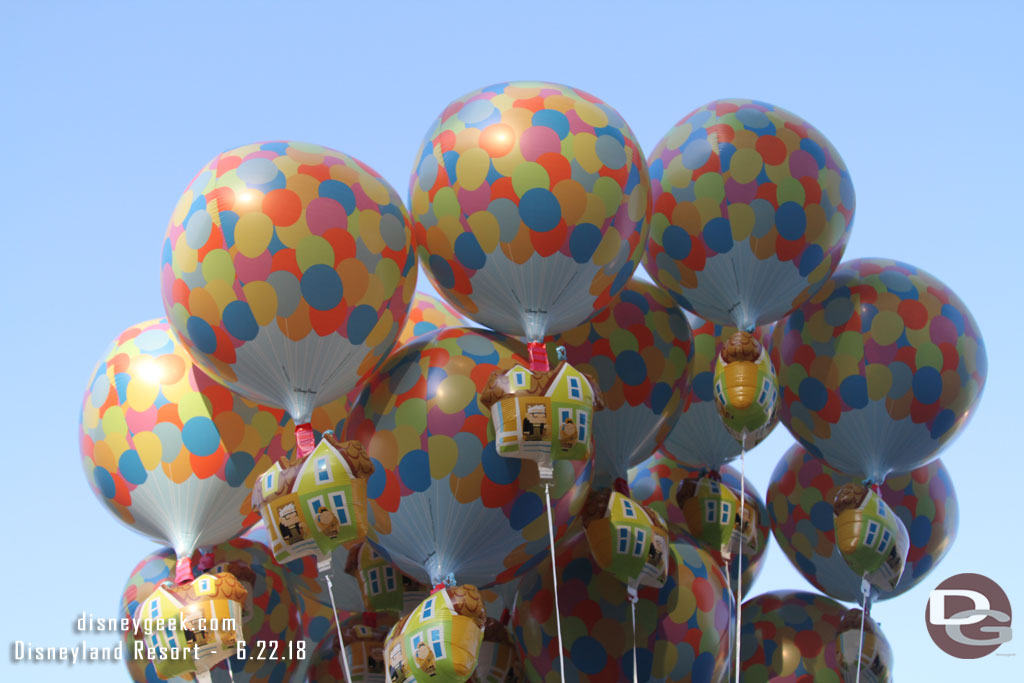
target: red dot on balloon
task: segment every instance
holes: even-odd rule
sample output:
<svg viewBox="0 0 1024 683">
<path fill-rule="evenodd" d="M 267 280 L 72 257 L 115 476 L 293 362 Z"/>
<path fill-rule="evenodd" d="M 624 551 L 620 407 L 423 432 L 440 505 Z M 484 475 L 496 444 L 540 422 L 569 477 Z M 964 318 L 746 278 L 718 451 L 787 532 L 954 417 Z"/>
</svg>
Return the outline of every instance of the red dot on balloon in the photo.
<svg viewBox="0 0 1024 683">
<path fill-rule="evenodd" d="M 512 150 L 516 143 L 516 135 L 514 129 L 507 124 L 501 123 L 497 123 L 486 127 L 480 134 L 478 142 L 479 146 L 487 152 L 492 158 L 504 156 Z"/>
<path fill-rule="evenodd" d="M 217 159 L 216 166 L 216 173 L 218 177 L 222 176 L 228 172 L 236 168 L 240 165 L 242 160 L 240 157 L 232 155 L 222 155 Z"/>
<path fill-rule="evenodd" d="M 544 98 L 538 95 L 531 98 L 527 98 L 515 100 L 513 104 L 514 108 L 524 108 L 534 112 L 539 111 L 545 107 Z"/>
<path fill-rule="evenodd" d="M 654 203 L 654 211 L 670 217 L 677 204 L 677 202 L 674 197 L 670 192 L 663 192 Z M 654 244 L 653 239 L 651 244 Z"/>
<path fill-rule="evenodd" d="M 784 142 L 776 136 L 772 135 L 763 135 L 758 138 L 755 145 L 755 149 L 761 157 L 765 164 L 772 165 L 778 165 L 784 162 L 787 156 L 787 150 Z"/>
<path fill-rule="evenodd" d="M 820 635 L 813 631 L 803 631 L 795 635 L 794 641 L 803 658 L 815 658 L 822 649 L 822 640 Z"/>
<path fill-rule="evenodd" d="M 235 201 L 235 194 L 232 188 L 225 186 L 218 186 L 206 194 L 208 206 L 212 205 L 215 211 L 229 211 L 233 209 Z"/>
<path fill-rule="evenodd" d="M 804 189 L 805 197 L 804 206 L 816 205 L 821 203 L 821 187 L 815 178 L 804 176 L 799 181 Z"/>
<path fill-rule="evenodd" d="M 778 208 L 777 195 L 777 186 L 773 183 L 762 183 L 757 189 L 756 198 L 765 200 L 770 202 L 774 208 Z"/>
<path fill-rule="evenodd" d="M 302 201 L 296 193 L 285 188 L 281 188 L 269 191 L 263 198 L 261 209 L 268 216 L 276 226 L 290 226 L 298 220 L 302 212 Z"/>
<path fill-rule="evenodd" d="M 954 371 L 958 368 L 960 357 L 955 345 L 945 342 L 938 345 L 943 357 L 943 363 L 942 372 Z"/>
<path fill-rule="evenodd" d="M 547 173 L 549 178 L 549 189 L 553 189 L 559 182 L 571 178 L 572 172 L 570 162 L 561 154 L 552 152 L 548 152 L 539 156 L 536 161 L 539 165 L 543 167 Z"/>
<path fill-rule="evenodd" d="M 320 164 L 318 165 L 301 165 L 298 170 L 299 173 L 311 176 L 322 182 L 330 179 L 330 169 L 324 164 Z"/>
<path fill-rule="evenodd" d="M 709 140 L 713 134 L 719 143 L 730 143 L 734 138 L 735 132 L 731 125 L 725 124 L 715 124 L 707 128 Z"/>
<path fill-rule="evenodd" d="M 720 117 L 730 113 L 738 112 L 739 106 L 734 103 L 722 101 L 718 101 L 713 103 L 715 115 Z"/>
<path fill-rule="evenodd" d="M 491 185 L 491 201 L 502 198 L 507 199 L 517 204 L 519 199 L 514 189 L 511 177 L 503 177 L 494 181 Z"/>
<path fill-rule="evenodd" d="M 928 315 L 926 307 L 919 300 L 909 299 L 905 299 L 899 303 L 897 311 L 904 323 L 906 327 L 914 330 L 921 329 L 928 323 Z"/>
<path fill-rule="evenodd" d="M 715 595 L 714 590 L 710 582 L 706 579 L 702 577 L 695 577 L 691 589 L 695 598 L 698 609 L 703 612 L 710 612 L 714 606 L 715 600 Z"/>
<path fill-rule="evenodd" d="M 435 144 L 439 146 L 442 154 L 453 150 L 457 140 L 453 130 L 443 130 L 435 139 Z"/>
</svg>

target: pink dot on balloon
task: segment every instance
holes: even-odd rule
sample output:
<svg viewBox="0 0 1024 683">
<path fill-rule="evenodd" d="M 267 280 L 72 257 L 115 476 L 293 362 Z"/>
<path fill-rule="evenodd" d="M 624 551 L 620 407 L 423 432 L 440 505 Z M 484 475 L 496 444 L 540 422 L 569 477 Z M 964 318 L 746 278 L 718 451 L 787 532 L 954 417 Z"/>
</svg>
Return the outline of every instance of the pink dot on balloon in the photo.
<svg viewBox="0 0 1024 683">
<path fill-rule="evenodd" d="M 813 156 L 807 151 L 800 149 L 792 152 L 789 161 L 790 173 L 794 178 L 799 179 L 803 177 L 808 177 L 817 178 L 818 174 L 818 166 Z"/>
<path fill-rule="evenodd" d="M 948 343 L 955 346 L 958 334 L 957 329 L 953 321 L 944 316 L 938 316 L 931 321 L 929 328 L 929 332 L 931 340 L 934 344 Z"/>
<path fill-rule="evenodd" d="M 545 126 L 532 126 L 523 132 L 519 140 L 521 154 L 528 161 L 536 161 L 542 154 L 550 152 L 557 153 L 561 152 L 561 141 L 556 131 Z"/>
<path fill-rule="evenodd" d="M 307 207 L 307 224 L 313 234 L 322 235 L 327 230 L 333 228 L 347 229 L 347 215 L 343 206 L 336 200 L 325 197 L 319 197 L 311 201 Z"/>
</svg>

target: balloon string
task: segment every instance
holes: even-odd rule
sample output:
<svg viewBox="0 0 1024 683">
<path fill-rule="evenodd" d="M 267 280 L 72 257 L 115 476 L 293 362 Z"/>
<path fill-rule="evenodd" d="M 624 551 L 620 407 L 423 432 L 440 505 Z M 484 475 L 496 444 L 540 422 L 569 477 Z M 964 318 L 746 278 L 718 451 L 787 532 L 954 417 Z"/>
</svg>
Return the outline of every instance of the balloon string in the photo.
<svg viewBox="0 0 1024 683">
<path fill-rule="evenodd" d="M 744 430 L 741 455 L 740 502 L 739 522 L 740 536 L 740 542 L 737 551 L 738 574 L 737 583 L 736 608 L 735 653 L 735 678 L 738 683 L 740 679 L 740 650 L 741 632 L 742 578 L 743 532 L 745 505 L 745 464 L 746 434 Z M 728 567 L 726 576 L 728 580 Z"/>
<path fill-rule="evenodd" d="M 559 662 L 561 681 L 565 681 L 564 661 L 562 635 L 560 622 L 560 618 L 558 594 L 558 585 L 554 533 L 552 515 L 552 509 L 550 497 L 550 483 L 545 483 L 545 492 L 547 507 L 547 516 L 549 536 L 549 543 L 552 561 L 552 570 L 554 593 L 555 609 Z"/>
<path fill-rule="evenodd" d="M 865 576 L 862 580 L 861 590 L 862 596 L 862 610 L 859 641 L 857 660 L 857 672 L 855 680 L 859 682 L 860 678 L 863 652 L 865 623 L 867 618 L 867 611 L 869 607 L 868 602 L 870 591 L 870 586 Z"/>
<path fill-rule="evenodd" d="M 637 597 L 634 591 L 630 588 L 629 596 L 631 607 L 631 612 L 633 636 L 633 683 L 639 683 L 638 675 L 637 654 L 638 654 L 637 647 L 636 614 L 636 607 Z"/>
<path fill-rule="evenodd" d="M 351 683 L 351 674 L 348 661 L 338 613 L 335 602 L 334 592 L 330 574 L 325 575 L 325 576 L 331 600 L 332 609 L 336 625 L 343 669 L 345 676 L 345 680 Z"/>
<path fill-rule="evenodd" d="M 233 671 L 230 665 L 230 660 L 225 660 L 225 663 L 227 668 L 229 672 L 229 677 L 232 683 L 234 683 L 234 680 Z"/>
</svg>

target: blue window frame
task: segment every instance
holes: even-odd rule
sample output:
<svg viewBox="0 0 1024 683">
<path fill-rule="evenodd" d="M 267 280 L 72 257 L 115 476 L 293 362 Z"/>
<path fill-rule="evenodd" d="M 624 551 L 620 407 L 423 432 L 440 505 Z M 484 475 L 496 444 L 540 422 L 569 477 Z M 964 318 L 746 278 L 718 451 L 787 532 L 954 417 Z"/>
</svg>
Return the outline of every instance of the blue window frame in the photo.
<svg viewBox="0 0 1024 683">
<path fill-rule="evenodd" d="M 316 464 L 316 475 L 318 483 L 330 483 L 332 480 L 331 472 L 328 465 L 328 458 L 324 456 L 317 459 Z"/>
<path fill-rule="evenodd" d="M 877 523 L 873 521 L 869 521 L 867 531 L 865 538 L 865 544 L 870 547 L 874 545 L 879 527 Z"/>
<path fill-rule="evenodd" d="M 334 509 L 341 525 L 346 525 L 350 523 L 347 515 L 347 507 L 346 498 L 344 493 L 336 493 L 331 496 Z"/>
<path fill-rule="evenodd" d="M 393 567 L 387 567 L 384 569 L 385 579 L 385 587 L 388 592 L 396 590 L 396 583 L 394 571 Z"/>
<path fill-rule="evenodd" d="M 588 426 L 587 422 L 588 416 L 585 411 L 578 411 L 577 413 L 578 441 L 582 442 L 586 442 L 586 434 Z"/>
<path fill-rule="evenodd" d="M 430 643 L 436 659 L 440 659 L 444 658 L 444 642 L 443 644 L 441 629 L 436 628 L 429 631 Z"/>
<path fill-rule="evenodd" d="M 380 587 L 379 572 L 377 568 L 369 570 L 368 574 L 369 582 L 369 591 L 370 595 L 376 595 L 380 593 Z"/>
<path fill-rule="evenodd" d="M 633 551 L 633 555 L 638 557 L 642 555 L 644 546 L 646 539 L 646 532 L 642 529 L 637 529 L 636 534 L 636 539 Z"/>
<path fill-rule="evenodd" d="M 582 399 L 581 385 L 578 377 L 569 377 L 569 392 L 570 398 L 578 400 Z"/>
<path fill-rule="evenodd" d="M 635 510 L 631 501 L 627 499 L 623 498 L 621 502 L 624 516 L 628 519 L 636 519 L 636 515 Z"/>
<path fill-rule="evenodd" d="M 209 579 L 203 579 L 199 582 L 199 591 L 202 593 L 209 591 L 210 587 L 209 583 Z"/>
<path fill-rule="evenodd" d="M 520 388 L 525 387 L 526 383 L 526 377 L 524 372 L 520 371 L 516 371 L 514 374 L 514 383 L 516 388 Z"/>
<path fill-rule="evenodd" d="M 630 537 L 630 533 L 628 527 L 618 527 L 618 554 L 625 554 L 628 552 L 628 548 Z"/>
<path fill-rule="evenodd" d="M 721 505 L 721 524 L 728 524 L 730 520 L 731 508 L 731 504 L 723 501 Z"/>
<path fill-rule="evenodd" d="M 715 522 L 717 518 L 717 506 L 716 502 L 712 500 L 705 501 L 706 513 L 706 522 L 711 523 Z"/>
<path fill-rule="evenodd" d="M 269 472 L 266 477 L 265 484 L 265 490 L 272 491 L 274 487 L 274 472 Z"/>
<path fill-rule="evenodd" d="M 150 614 L 150 619 L 159 619 L 160 612 L 159 601 L 154 599 L 151 603 Z"/>
<path fill-rule="evenodd" d="M 883 531 L 879 545 L 878 552 L 883 554 L 886 552 L 889 543 L 891 539 L 891 534 L 887 529 Z"/>
<path fill-rule="evenodd" d="M 421 611 L 421 619 L 423 620 L 432 618 L 433 614 L 434 598 L 431 598 L 423 603 L 423 607 Z"/>
</svg>

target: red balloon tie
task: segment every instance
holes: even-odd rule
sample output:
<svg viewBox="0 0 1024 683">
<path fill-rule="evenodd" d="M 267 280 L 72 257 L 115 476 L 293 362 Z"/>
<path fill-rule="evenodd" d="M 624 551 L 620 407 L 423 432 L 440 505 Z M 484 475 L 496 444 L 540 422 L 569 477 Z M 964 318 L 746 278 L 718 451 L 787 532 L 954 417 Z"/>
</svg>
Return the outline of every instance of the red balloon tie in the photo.
<svg viewBox="0 0 1024 683">
<path fill-rule="evenodd" d="M 542 342 L 529 342 L 528 347 L 530 359 L 530 368 L 532 372 L 546 372 L 550 370 L 546 347 Z"/>
<path fill-rule="evenodd" d="M 627 481 L 621 477 L 615 479 L 613 483 L 613 490 L 618 493 L 624 496 L 629 497 L 630 493 Z"/>
<path fill-rule="evenodd" d="M 377 617 L 376 613 L 368 612 L 364 612 L 362 615 L 363 623 L 367 626 L 371 628 L 377 628 Z"/>
<path fill-rule="evenodd" d="M 295 430 L 297 450 L 297 456 L 300 461 L 311 453 L 315 447 L 315 437 L 311 423 L 304 423 L 296 426 Z"/>
<path fill-rule="evenodd" d="M 192 581 L 194 578 L 190 557 L 178 558 L 176 565 L 175 582 L 178 586 Z"/>
<path fill-rule="evenodd" d="M 500 619 L 500 623 L 505 626 L 509 625 L 511 615 L 510 610 L 506 607 L 501 614 Z"/>
</svg>

